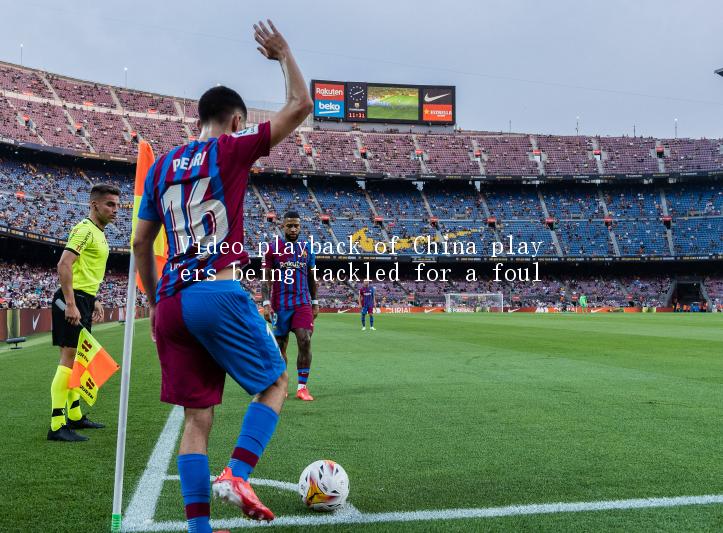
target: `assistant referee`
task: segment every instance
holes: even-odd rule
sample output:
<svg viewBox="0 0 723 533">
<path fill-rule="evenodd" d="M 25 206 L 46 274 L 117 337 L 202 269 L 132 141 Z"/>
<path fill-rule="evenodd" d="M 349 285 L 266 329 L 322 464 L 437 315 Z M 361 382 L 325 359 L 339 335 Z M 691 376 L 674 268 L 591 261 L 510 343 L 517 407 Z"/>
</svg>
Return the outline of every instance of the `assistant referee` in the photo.
<svg viewBox="0 0 723 533">
<path fill-rule="evenodd" d="M 69 389 L 68 386 L 80 332 L 84 326 L 90 332 L 93 321 L 97 322 L 103 319 L 103 306 L 95 298 L 105 273 L 109 248 L 104 232 L 105 227 L 116 218 L 119 207 L 120 190 L 115 186 L 107 184 L 96 184 L 91 188 L 88 216 L 73 227 L 57 267 L 61 288 L 53 295 L 52 312 L 52 344 L 60 347 L 60 360 L 51 387 L 52 410 L 51 415 L 51 425 L 47 435 L 48 440 L 69 442 L 86 441 L 88 437 L 76 433 L 76 429 L 93 429 L 104 428 L 103 424 L 93 422 L 81 413 L 79 393 Z"/>
</svg>

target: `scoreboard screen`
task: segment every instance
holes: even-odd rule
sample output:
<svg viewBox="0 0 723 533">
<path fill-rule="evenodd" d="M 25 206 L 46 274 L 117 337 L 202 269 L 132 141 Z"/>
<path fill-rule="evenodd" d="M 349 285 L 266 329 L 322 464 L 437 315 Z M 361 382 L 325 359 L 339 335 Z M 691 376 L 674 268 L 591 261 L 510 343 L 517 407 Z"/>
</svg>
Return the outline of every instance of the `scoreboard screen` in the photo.
<svg viewBox="0 0 723 533">
<path fill-rule="evenodd" d="M 361 82 L 348 82 L 313 80 L 311 84 L 311 91 L 314 102 L 314 119 L 319 120 L 332 120 L 337 121 L 451 125 L 455 123 L 455 86 L 435 86 L 384 84 Z"/>
</svg>

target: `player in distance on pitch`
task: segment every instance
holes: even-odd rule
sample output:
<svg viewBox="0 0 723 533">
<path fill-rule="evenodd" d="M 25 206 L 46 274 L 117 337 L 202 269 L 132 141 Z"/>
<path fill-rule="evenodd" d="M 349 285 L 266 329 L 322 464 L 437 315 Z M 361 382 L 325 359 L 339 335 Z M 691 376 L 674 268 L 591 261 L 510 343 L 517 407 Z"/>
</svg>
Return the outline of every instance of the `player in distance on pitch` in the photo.
<svg viewBox="0 0 723 533">
<path fill-rule="evenodd" d="M 283 239 L 278 238 L 268 243 L 267 252 L 263 257 L 264 281 L 262 288 L 264 315 L 265 319 L 273 324 L 273 331 L 285 361 L 290 331 L 294 331 L 298 347 L 297 364 L 298 382 L 296 397 L 305 401 L 313 401 L 307 387 L 312 357 L 311 348 L 311 338 L 314 327 L 314 320 L 318 314 L 317 286 L 314 274 L 315 266 L 315 256 L 310 250 L 308 241 L 299 239 L 301 228 L 300 215 L 295 211 L 288 211 L 284 216 L 282 223 Z"/>
</svg>

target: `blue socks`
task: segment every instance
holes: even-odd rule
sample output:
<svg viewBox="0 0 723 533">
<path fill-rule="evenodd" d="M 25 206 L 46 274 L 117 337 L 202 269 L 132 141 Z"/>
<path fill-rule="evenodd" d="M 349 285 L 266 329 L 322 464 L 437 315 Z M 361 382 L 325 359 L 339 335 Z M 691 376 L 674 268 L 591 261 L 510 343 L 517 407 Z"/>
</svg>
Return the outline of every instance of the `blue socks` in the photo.
<svg viewBox="0 0 723 533">
<path fill-rule="evenodd" d="M 178 455 L 177 461 L 181 484 L 181 490 L 185 507 L 189 533 L 212 533 L 210 522 L 210 472 L 207 455 L 199 454 Z"/>
<path fill-rule="evenodd" d="M 374 316 L 370 314 L 369 320 L 370 322 L 370 327 L 373 327 L 374 325 Z"/>
<path fill-rule="evenodd" d="M 366 315 L 364 314 L 362 314 L 361 317 L 362 326 L 365 327 L 366 325 L 366 319 L 365 321 Z M 371 321 L 371 316 L 370 319 Z"/>
<path fill-rule="evenodd" d="M 298 384 L 301 385 L 306 385 L 306 384 L 308 380 L 310 369 L 308 368 L 299 368 L 297 369 L 298 375 Z"/>
<path fill-rule="evenodd" d="M 267 406 L 258 402 L 252 402 L 249 406 L 243 420 L 240 434 L 228 465 L 231 469 L 235 477 L 240 477 L 247 481 L 275 430 L 278 420 L 278 414 Z"/>
</svg>

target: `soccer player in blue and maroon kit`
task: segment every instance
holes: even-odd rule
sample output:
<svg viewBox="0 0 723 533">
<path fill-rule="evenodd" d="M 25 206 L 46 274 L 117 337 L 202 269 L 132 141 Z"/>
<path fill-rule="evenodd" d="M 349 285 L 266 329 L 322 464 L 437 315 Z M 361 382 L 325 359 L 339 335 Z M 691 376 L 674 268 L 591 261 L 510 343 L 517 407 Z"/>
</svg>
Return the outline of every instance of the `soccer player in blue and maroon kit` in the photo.
<svg viewBox="0 0 723 533">
<path fill-rule="evenodd" d="M 240 246 L 244 240 L 244 200 L 251 165 L 298 127 L 313 108 L 308 89 L 286 41 L 269 20 L 269 27 L 260 22 L 254 26 L 258 49 L 267 59 L 279 61 L 286 79 L 287 103 L 269 122 L 245 129 L 246 107 L 237 92 L 223 86 L 213 87 L 202 96 L 198 105 L 200 134 L 197 141 L 175 148 L 157 160 L 147 174 L 133 246 L 140 278 L 146 288 L 157 287 L 156 298 L 151 298 L 150 317 L 151 334 L 157 346 L 162 371 L 161 400 L 185 407 L 185 424 L 179 450 L 178 467 L 189 532 L 210 533 L 210 492 L 242 509 L 244 514 L 256 520 L 273 520 L 274 514 L 260 502 L 247 480 L 273 434 L 284 401 L 288 380 L 283 359 L 274 338 L 249 295 L 234 278 L 235 268 L 249 263 L 248 255 Z M 226 373 L 255 398 L 247 410 L 228 465 L 210 487 L 207 448 L 214 406 L 221 402 Z M 169 242 L 169 256 L 158 282 L 153 255 L 153 241 L 163 226 Z"/>
<path fill-rule="evenodd" d="M 375 330 L 374 323 L 374 309 L 376 305 L 376 292 L 374 287 L 369 285 L 369 280 L 364 280 L 362 286 L 359 290 L 359 304 L 361 308 L 361 313 L 362 331 L 366 330 L 366 326 L 365 319 L 367 314 L 369 314 L 370 330 Z"/>
<path fill-rule="evenodd" d="M 264 313 L 266 320 L 273 323 L 273 331 L 285 360 L 289 334 L 292 330 L 296 336 L 298 349 L 297 362 L 298 383 L 296 397 L 308 402 L 314 399 L 309 392 L 307 386 L 312 357 L 311 350 L 311 337 L 314 327 L 313 321 L 318 315 L 317 287 L 314 275 L 315 258 L 308 241 L 298 239 L 301 228 L 300 215 L 295 211 L 289 211 L 284 216 L 282 223 L 284 239 L 277 238 L 266 245 L 268 249 L 263 259 L 264 277 L 265 281 L 262 286 Z"/>
</svg>

